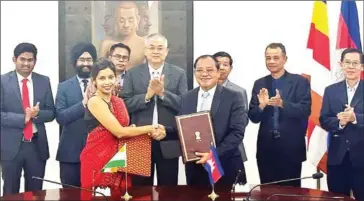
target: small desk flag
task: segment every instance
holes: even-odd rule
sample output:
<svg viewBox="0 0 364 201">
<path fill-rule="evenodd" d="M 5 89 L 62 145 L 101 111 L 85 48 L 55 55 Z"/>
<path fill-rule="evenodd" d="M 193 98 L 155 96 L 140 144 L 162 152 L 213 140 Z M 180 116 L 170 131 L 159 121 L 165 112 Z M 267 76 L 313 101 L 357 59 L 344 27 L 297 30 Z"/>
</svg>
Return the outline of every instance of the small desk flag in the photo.
<svg viewBox="0 0 364 201">
<path fill-rule="evenodd" d="M 219 160 L 217 152 L 214 146 L 212 144 L 210 147 L 210 151 L 207 162 L 204 165 L 204 167 L 207 172 L 208 173 L 210 182 L 212 186 L 224 175 L 224 172 Z"/>
<path fill-rule="evenodd" d="M 103 168 L 101 171 L 102 172 L 117 172 L 118 168 L 122 167 L 126 167 L 127 165 L 126 148 L 126 144 L 124 144 L 119 150 L 110 160 Z"/>
</svg>

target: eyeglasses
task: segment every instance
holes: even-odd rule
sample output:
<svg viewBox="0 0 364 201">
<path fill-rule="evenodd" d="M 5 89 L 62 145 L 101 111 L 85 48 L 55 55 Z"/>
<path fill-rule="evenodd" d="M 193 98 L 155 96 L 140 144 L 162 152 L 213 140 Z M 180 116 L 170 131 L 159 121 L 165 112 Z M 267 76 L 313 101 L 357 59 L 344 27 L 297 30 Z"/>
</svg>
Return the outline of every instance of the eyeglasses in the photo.
<svg viewBox="0 0 364 201">
<path fill-rule="evenodd" d="M 123 56 L 119 54 L 116 54 L 111 56 L 114 57 L 116 60 L 129 61 L 129 56 Z"/>
<path fill-rule="evenodd" d="M 354 61 L 352 62 L 347 60 L 343 62 L 343 66 L 347 68 L 348 67 L 352 66 L 354 68 L 360 68 L 361 64 L 360 62 L 356 61 Z"/>
</svg>

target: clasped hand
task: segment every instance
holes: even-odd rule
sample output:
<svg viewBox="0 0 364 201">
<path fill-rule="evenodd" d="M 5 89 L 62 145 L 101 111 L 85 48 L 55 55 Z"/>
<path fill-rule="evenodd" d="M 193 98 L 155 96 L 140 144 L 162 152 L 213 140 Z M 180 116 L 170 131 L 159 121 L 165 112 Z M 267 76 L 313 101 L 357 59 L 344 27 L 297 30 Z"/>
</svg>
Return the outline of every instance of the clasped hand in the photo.
<svg viewBox="0 0 364 201">
<path fill-rule="evenodd" d="M 278 107 L 283 107 L 283 101 L 281 97 L 280 93 L 278 89 L 276 89 L 276 96 L 269 98 L 268 90 L 266 88 L 262 88 L 257 95 L 259 101 L 259 105 L 263 107 L 263 108 L 267 105 Z"/>
<path fill-rule="evenodd" d="M 164 139 L 166 135 L 165 127 L 162 125 L 159 124 L 155 127 L 154 127 L 152 132 L 148 134 L 152 137 L 152 138 L 159 141 L 160 140 Z"/>
<path fill-rule="evenodd" d="M 37 102 L 37 103 L 35 106 L 31 107 L 27 107 L 25 110 L 25 122 L 26 124 L 29 120 L 30 121 L 31 118 L 35 118 L 38 115 L 39 111 L 39 102 Z"/>
<path fill-rule="evenodd" d="M 343 112 L 341 112 L 337 114 L 337 118 L 339 119 L 339 124 L 342 126 L 348 125 L 346 124 L 350 122 L 355 122 L 356 118 L 354 111 L 354 109 L 347 104 L 344 106 L 346 107 Z"/>
<path fill-rule="evenodd" d="M 146 98 L 149 99 L 154 95 L 157 95 L 161 97 L 164 95 L 164 75 L 160 75 L 162 76 L 159 78 L 154 78 L 149 81 L 148 92 L 147 90 Z"/>
</svg>

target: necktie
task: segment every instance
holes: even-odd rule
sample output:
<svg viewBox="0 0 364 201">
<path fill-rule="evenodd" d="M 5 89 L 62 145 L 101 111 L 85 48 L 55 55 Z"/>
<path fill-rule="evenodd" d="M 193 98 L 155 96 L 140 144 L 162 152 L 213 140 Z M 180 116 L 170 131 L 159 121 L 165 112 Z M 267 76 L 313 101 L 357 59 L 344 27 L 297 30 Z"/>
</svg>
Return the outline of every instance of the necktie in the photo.
<svg viewBox="0 0 364 201">
<path fill-rule="evenodd" d="M 278 130 L 279 128 L 279 109 L 278 107 L 274 107 L 273 112 L 273 128 L 274 130 Z M 277 84 L 278 81 L 276 80 L 274 81 L 273 82 L 273 87 L 272 85 L 273 90 L 272 90 L 274 97 L 276 94 Z"/>
<path fill-rule="evenodd" d="M 207 107 L 207 99 L 209 95 L 209 92 L 203 92 L 202 97 L 202 102 L 200 107 L 200 111 L 205 111 L 210 109 L 208 108 Z"/>
<path fill-rule="evenodd" d="M 154 95 L 154 99 L 155 105 L 154 103 L 153 118 L 153 125 L 159 124 L 158 123 L 158 117 L 157 102 L 157 97 L 158 96 Z M 152 77 L 153 75 L 152 79 L 159 79 L 159 73 L 157 70 L 156 72 L 152 72 Z"/>
<path fill-rule="evenodd" d="M 87 88 L 88 82 L 88 80 L 86 79 L 84 79 L 82 80 L 84 88 L 83 86 L 83 92 L 85 92 Z"/>
<path fill-rule="evenodd" d="M 27 85 L 27 79 L 23 79 L 22 82 L 22 102 L 24 111 L 25 113 L 26 108 L 30 108 L 29 91 Z M 32 122 L 30 119 L 26 124 L 23 131 L 24 133 L 24 139 L 27 140 L 31 140 L 33 136 L 33 133 Z"/>
<path fill-rule="evenodd" d="M 123 83 L 125 75 L 125 73 L 122 73 L 120 77 L 121 77 L 120 82 L 120 87 L 122 88 L 123 87 Z"/>
</svg>

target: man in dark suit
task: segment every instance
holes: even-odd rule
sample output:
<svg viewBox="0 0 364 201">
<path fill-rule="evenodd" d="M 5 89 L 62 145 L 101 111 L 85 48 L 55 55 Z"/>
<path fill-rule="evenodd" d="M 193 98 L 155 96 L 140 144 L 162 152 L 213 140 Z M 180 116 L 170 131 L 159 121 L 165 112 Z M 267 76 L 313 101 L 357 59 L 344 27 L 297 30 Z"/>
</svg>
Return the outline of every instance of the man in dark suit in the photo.
<svg viewBox="0 0 364 201">
<path fill-rule="evenodd" d="M 225 174 L 217 183 L 217 186 L 222 185 L 230 189 L 238 175 L 239 169 L 242 173 L 237 182 L 246 183 L 245 171 L 244 166 L 238 146 L 242 142 L 244 135 L 246 126 L 248 122 L 247 110 L 244 109 L 244 101 L 242 96 L 239 92 L 229 89 L 218 84 L 219 72 L 219 67 L 218 62 L 212 55 L 203 55 L 196 59 L 194 66 L 196 79 L 199 84 L 199 87 L 189 91 L 181 96 L 181 103 L 180 114 L 183 115 L 204 111 L 210 111 L 212 120 L 218 156 Z M 210 185 L 207 173 L 203 166 L 206 162 L 208 158 L 208 153 L 196 153 L 197 156 L 201 157 L 198 161 L 186 163 L 186 177 L 187 185 Z"/>
<path fill-rule="evenodd" d="M 115 88 L 116 92 L 116 94 L 120 97 L 122 97 L 123 91 L 123 86 L 125 75 L 129 66 L 129 62 L 131 51 L 131 49 L 126 45 L 122 43 L 117 43 L 113 45 L 112 45 L 110 49 L 110 53 L 109 58 L 113 63 L 115 65 L 116 71 L 117 84 Z"/>
<path fill-rule="evenodd" d="M 45 173 L 45 168 L 46 162 L 49 157 L 49 151 L 46 131 L 44 123 L 53 121 L 55 115 L 53 97 L 49 77 L 32 72 L 37 60 L 37 49 L 34 44 L 26 43 L 20 43 L 15 47 L 13 61 L 16 67 L 15 71 L 9 72 L 1 76 L 1 159 L 2 175 L 4 182 L 3 191 L 3 195 L 19 193 L 21 174 L 24 169 L 25 185 L 25 191 L 31 191 L 42 190 L 42 181 L 32 179 L 33 176 L 43 178 Z"/>
<path fill-rule="evenodd" d="M 165 139 L 160 141 L 152 140 L 152 175 L 149 177 L 133 177 L 133 185 L 153 185 L 154 171 L 154 165 L 156 165 L 157 175 L 157 181 L 158 185 L 178 185 L 178 160 L 180 155 L 180 151 L 177 131 L 175 129 L 175 116 L 179 113 L 180 95 L 187 91 L 187 81 L 185 71 L 181 68 L 165 62 L 165 59 L 168 53 L 168 43 L 166 38 L 159 34 L 151 34 L 146 40 L 146 46 L 145 55 L 147 59 L 147 63 L 131 68 L 126 75 L 124 82 L 123 96 L 131 118 L 131 123 L 137 126 L 152 124 L 156 125 L 161 124 L 165 126 L 167 134 Z"/>
<path fill-rule="evenodd" d="M 260 123 L 258 134 L 257 147 L 257 162 L 261 183 L 301 177 L 302 162 L 306 160 L 306 153 L 305 136 L 309 118 L 311 111 L 311 92 L 309 80 L 299 75 L 289 73 L 284 68 L 287 59 L 286 50 L 283 44 L 279 43 L 272 43 L 267 46 L 265 52 L 265 58 L 267 69 L 272 73 L 255 81 L 252 92 L 252 95 L 249 107 L 249 118 L 254 123 Z M 301 187 L 301 180 L 296 181 L 281 183 L 281 185 L 285 185 Z"/>
<path fill-rule="evenodd" d="M 75 45 L 71 51 L 72 64 L 77 72 L 77 75 L 59 84 L 55 102 L 56 112 L 56 120 L 62 127 L 62 132 L 60 138 L 56 159 L 60 162 L 60 178 L 62 183 L 68 184 L 76 186 L 81 186 L 80 179 L 80 154 L 85 144 L 87 137 L 87 130 L 83 119 L 84 117 L 85 108 L 88 98 L 88 94 L 85 93 L 87 88 L 90 83 L 90 73 L 93 63 L 97 58 L 96 48 L 90 43 L 80 43 Z"/>
<path fill-rule="evenodd" d="M 218 52 L 213 55 L 218 62 L 219 62 L 219 67 L 220 75 L 218 83 L 223 86 L 228 88 L 240 92 L 243 97 L 244 104 L 244 108 L 247 112 L 248 110 L 248 104 L 247 93 L 245 89 L 232 82 L 228 79 L 229 75 L 230 74 L 233 67 L 233 60 L 230 54 L 226 52 L 222 51 Z M 243 141 L 242 141 L 240 145 L 239 144 L 239 149 L 241 153 L 242 159 L 244 162 L 247 161 L 247 157 Z"/>
<path fill-rule="evenodd" d="M 323 129 L 329 132 L 328 161 L 327 183 L 329 191 L 337 193 L 341 193 L 350 196 L 350 191 L 352 190 L 357 200 L 364 201 L 364 100 L 364 81 L 360 79 L 360 74 L 363 69 L 364 59 L 359 50 L 355 49 L 347 49 L 342 52 L 340 64 L 344 72 L 345 80 L 326 87 L 324 94 L 320 117 L 320 123 Z"/>
</svg>

